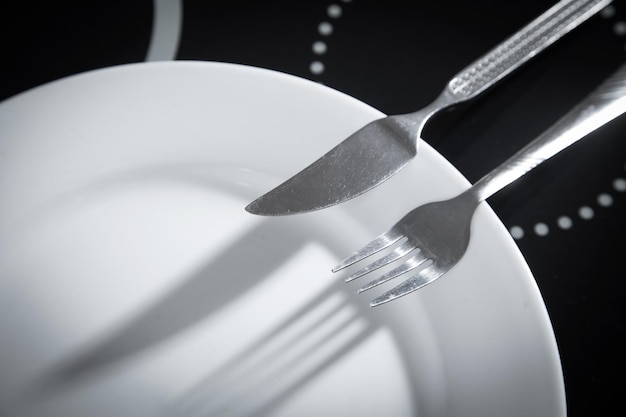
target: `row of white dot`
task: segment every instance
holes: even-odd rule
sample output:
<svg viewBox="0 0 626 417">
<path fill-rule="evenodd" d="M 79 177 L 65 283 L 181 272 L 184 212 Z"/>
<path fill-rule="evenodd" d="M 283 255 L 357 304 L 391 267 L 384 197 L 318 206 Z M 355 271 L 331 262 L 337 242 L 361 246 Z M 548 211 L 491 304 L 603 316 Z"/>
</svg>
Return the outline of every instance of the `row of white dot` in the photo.
<svg viewBox="0 0 626 417">
<path fill-rule="evenodd" d="M 318 34 L 326 38 L 332 34 L 334 29 L 332 24 L 328 21 L 323 21 L 318 26 Z M 332 19 L 337 19 L 341 17 L 343 13 L 343 10 L 341 6 L 337 4 L 332 4 L 327 7 L 327 16 Z M 326 42 L 320 40 L 313 42 L 312 49 L 313 53 L 319 57 L 320 57 L 326 53 L 328 48 Z M 319 58 L 311 62 L 309 69 L 312 74 L 319 75 L 325 71 L 325 67 L 322 61 Z M 346 4 L 352 0 L 341 0 Z"/>
<path fill-rule="evenodd" d="M 594 209 L 589 206 L 583 206 L 578 209 L 578 216 L 583 220 L 591 220 L 595 215 Z M 564 215 L 559 217 L 556 221 L 557 226 L 563 230 L 567 230 L 573 227 L 573 220 L 569 217 Z M 545 222 L 539 222 L 534 225 L 533 230 L 536 235 L 541 236 L 545 236 L 549 234 L 550 228 Z M 602 193 L 597 198 L 598 205 L 605 208 L 610 207 L 613 203 L 613 198 L 610 194 Z M 622 21 L 618 21 L 613 26 L 613 31 L 616 36 L 626 36 L 626 22 Z M 622 178 L 618 178 L 613 181 L 613 189 L 617 192 L 621 193 L 626 192 L 626 179 Z M 601 11 L 601 16 L 605 19 L 614 18 L 616 11 L 613 5 L 609 5 Z M 514 226 L 510 228 L 511 235 L 516 239 L 520 239 L 524 237 L 525 233 L 524 229 L 519 226 Z"/>
<path fill-rule="evenodd" d="M 613 26 L 613 33 L 618 36 L 622 37 L 626 36 L 626 21 L 616 21 Z M 614 5 L 610 5 L 602 9 L 601 16 L 608 19 L 614 17 L 616 12 Z M 626 43 L 624 47 L 626 50 Z"/>
<path fill-rule="evenodd" d="M 343 13 L 343 10 L 341 6 L 337 4 L 332 4 L 327 7 L 327 15 L 332 19 L 337 19 L 341 17 Z M 318 26 L 318 33 L 323 37 L 329 37 L 333 32 L 333 25 L 327 21 L 323 21 Z M 323 55 L 327 52 L 328 46 L 324 41 L 318 40 L 313 43 L 312 50 L 318 57 Z M 319 75 L 325 71 L 325 67 L 323 63 L 320 59 L 312 61 L 309 69 L 312 74 Z M 622 21 L 619 21 L 614 24 L 613 29 L 614 33 L 619 36 L 626 36 L 626 22 Z M 610 5 L 602 9 L 601 16 L 608 19 L 614 17 L 616 12 L 614 6 Z M 351 2 L 351 0 L 342 0 L 342 2 L 347 3 Z"/>
<path fill-rule="evenodd" d="M 626 22 L 622 21 L 617 21 L 613 26 L 613 30 L 614 34 L 618 36 L 622 36 L 626 35 Z M 614 5 L 609 5 L 602 10 L 600 14 L 603 17 L 608 19 L 614 17 L 616 12 Z"/>
<path fill-rule="evenodd" d="M 606 208 L 612 206 L 614 201 L 613 196 L 607 193 L 603 193 L 597 196 L 597 204 L 601 207 Z M 583 206 L 578 209 L 578 216 L 584 220 L 591 220 L 595 215 L 593 208 L 589 206 Z M 549 234 L 550 228 L 545 222 L 539 222 L 534 225 L 533 230 L 536 235 L 541 236 L 545 236 Z M 569 230 L 573 225 L 573 220 L 567 216 L 561 216 L 557 219 L 556 223 L 559 228 L 563 230 Z M 614 190 L 619 193 L 623 193 L 626 192 L 626 178 L 618 178 L 613 181 L 612 185 Z M 514 226 L 510 228 L 511 235 L 516 239 L 520 239 L 524 237 L 525 233 L 523 228 L 519 226 Z"/>
<path fill-rule="evenodd" d="M 337 19 L 342 16 L 343 10 L 341 6 L 337 4 L 332 4 L 327 7 L 327 15 L 332 19 Z M 318 26 L 318 33 L 323 37 L 329 37 L 333 32 L 333 25 L 327 21 L 323 21 Z M 320 75 L 325 71 L 325 67 L 320 58 L 311 62 L 309 70 L 313 75 Z M 313 52 L 318 56 L 324 55 L 327 51 L 328 47 L 324 41 L 318 40 L 313 43 L 312 48 Z M 614 24 L 613 29 L 614 33 L 619 36 L 626 36 L 626 22 L 622 21 L 619 21 Z M 610 5 L 602 9 L 601 16 L 608 19 L 614 17 L 616 12 L 614 6 Z M 341 0 L 345 3 L 351 2 L 351 0 Z"/>
</svg>

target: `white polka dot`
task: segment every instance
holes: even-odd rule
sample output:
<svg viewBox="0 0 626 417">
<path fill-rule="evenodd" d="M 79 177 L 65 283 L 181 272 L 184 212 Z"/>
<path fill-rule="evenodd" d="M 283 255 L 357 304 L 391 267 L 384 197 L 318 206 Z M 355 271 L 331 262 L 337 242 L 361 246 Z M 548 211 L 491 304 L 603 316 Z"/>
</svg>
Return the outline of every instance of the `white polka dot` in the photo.
<svg viewBox="0 0 626 417">
<path fill-rule="evenodd" d="M 549 231 L 549 228 L 547 224 L 543 223 L 538 223 L 534 226 L 534 230 L 535 232 L 538 236 L 544 236 L 548 235 Z"/>
<path fill-rule="evenodd" d="M 562 216 L 557 219 L 557 223 L 560 228 L 565 230 L 570 229 L 573 225 L 572 219 L 567 216 Z"/>
<path fill-rule="evenodd" d="M 618 178 L 613 181 L 613 187 L 616 191 L 621 192 L 622 192 L 626 191 L 626 179 L 622 178 Z"/>
<path fill-rule="evenodd" d="M 319 24 L 318 29 L 319 33 L 324 36 L 328 36 L 328 35 L 332 34 L 333 30 L 333 26 L 328 22 L 323 22 Z"/>
<path fill-rule="evenodd" d="M 316 41 L 315 43 L 314 41 L 312 48 L 314 53 L 320 55 L 326 53 L 327 49 L 327 44 L 321 41 Z"/>
<path fill-rule="evenodd" d="M 578 213 L 581 218 L 585 220 L 589 220 L 593 218 L 594 216 L 594 212 L 592 208 L 587 206 L 584 206 L 579 209 Z"/>
<path fill-rule="evenodd" d="M 524 234 L 524 230 L 520 227 L 518 226 L 514 226 L 510 229 L 510 233 L 514 239 L 519 239 L 523 238 Z"/>
<path fill-rule="evenodd" d="M 339 18 L 342 14 L 342 10 L 340 6 L 335 4 L 332 4 L 328 7 L 327 12 L 328 16 L 332 18 Z"/>
<path fill-rule="evenodd" d="M 600 12 L 600 15 L 604 18 L 612 18 L 615 14 L 616 13 L 615 9 L 613 5 L 610 5 L 606 7 Z"/>
<path fill-rule="evenodd" d="M 608 207 L 612 205 L 613 203 L 613 199 L 611 195 L 605 193 L 598 195 L 597 200 L 598 204 L 603 207 Z"/>
<path fill-rule="evenodd" d="M 616 23 L 615 24 L 613 27 L 613 31 L 615 35 L 621 36 L 626 35 L 626 22 L 621 21 Z"/>
<path fill-rule="evenodd" d="M 319 61 L 315 61 L 310 64 L 310 71 L 314 74 L 319 74 L 323 73 L 325 68 L 323 63 Z"/>
</svg>

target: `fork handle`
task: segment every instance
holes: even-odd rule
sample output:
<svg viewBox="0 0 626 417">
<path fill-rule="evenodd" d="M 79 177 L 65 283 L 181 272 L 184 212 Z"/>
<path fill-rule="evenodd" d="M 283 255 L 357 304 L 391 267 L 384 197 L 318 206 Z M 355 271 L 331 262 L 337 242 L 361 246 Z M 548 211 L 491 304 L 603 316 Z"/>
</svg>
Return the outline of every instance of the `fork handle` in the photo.
<svg viewBox="0 0 626 417">
<path fill-rule="evenodd" d="M 462 70 L 450 80 L 445 90 L 456 103 L 471 99 L 493 85 L 527 61 L 545 49 L 573 29 L 609 4 L 612 0 L 562 0 L 549 9 L 506 40 Z"/>
<path fill-rule="evenodd" d="M 473 185 L 468 191 L 475 194 L 479 201 L 484 200 L 520 177 L 535 167 L 576 142 L 595 130 L 608 123 L 626 112 L 626 64 L 623 64 L 613 75 L 608 78 L 588 96 L 553 125 L 498 167 L 486 175 Z"/>
</svg>

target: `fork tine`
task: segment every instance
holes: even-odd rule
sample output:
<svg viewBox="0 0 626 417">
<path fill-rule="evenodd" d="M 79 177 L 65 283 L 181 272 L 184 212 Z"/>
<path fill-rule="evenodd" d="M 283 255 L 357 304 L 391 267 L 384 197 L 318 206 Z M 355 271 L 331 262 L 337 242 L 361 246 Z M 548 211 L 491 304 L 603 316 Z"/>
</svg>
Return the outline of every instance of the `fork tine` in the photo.
<svg viewBox="0 0 626 417">
<path fill-rule="evenodd" d="M 388 247 L 401 239 L 404 235 L 393 228 L 382 234 L 367 244 L 363 247 L 346 258 L 339 264 L 332 269 L 332 272 L 336 272 L 345 268 Z"/>
<path fill-rule="evenodd" d="M 446 270 L 437 269 L 433 263 L 412 277 L 376 298 L 370 302 L 370 306 L 373 307 L 383 304 L 410 293 L 415 291 L 429 284 L 438 278 L 446 272 Z"/>
<path fill-rule="evenodd" d="M 415 245 L 407 241 L 400 245 L 395 248 L 392 252 L 359 270 L 355 272 L 351 275 L 345 279 L 345 282 L 349 282 L 371 272 L 391 263 L 401 258 L 415 249 L 416 249 Z"/>
<path fill-rule="evenodd" d="M 421 265 L 428 260 L 423 251 L 420 250 L 412 256 L 406 261 L 402 264 L 396 268 L 388 272 L 376 279 L 362 286 L 357 292 L 360 293 L 379 285 L 408 272 L 416 268 Z"/>
</svg>

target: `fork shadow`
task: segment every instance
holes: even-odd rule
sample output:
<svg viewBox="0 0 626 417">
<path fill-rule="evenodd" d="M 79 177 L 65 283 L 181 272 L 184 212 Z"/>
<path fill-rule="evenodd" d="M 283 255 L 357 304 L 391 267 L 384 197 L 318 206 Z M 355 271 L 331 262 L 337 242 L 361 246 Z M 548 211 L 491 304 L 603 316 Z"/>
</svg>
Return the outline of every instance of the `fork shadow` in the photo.
<svg viewBox="0 0 626 417">
<path fill-rule="evenodd" d="M 287 261 L 310 242 L 321 242 L 330 252 L 343 255 L 344 248 L 321 231 L 314 221 L 302 230 L 302 222 L 295 227 L 292 218 L 271 219 L 262 220 L 242 237 L 225 247 L 210 261 L 189 275 L 178 280 L 179 284 L 113 329 L 101 335 L 94 341 L 56 364 L 36 380 L 22 397 L 21 402 L 39 402 L 98 377 L 112 367 L 123 361 L 127 361 L 176 337 L 218 312 L 243 294 L 260 285 Z M 232 404 L 248 404 L 235 412 L 242 416 L 263 414 L 277 407 L 321 373 L 335 364 L 361 344 L 384 324 L 371 311 L 365 300 L 357 300 L 352 290 L 338 278 L 336 282 L 302 306 L 298 310 L 234 359 L 223 365 L 184 396 L 175 406 L 186 415 L 209 415 L 233 409 Z M 293 374 L 287 385 L 270 392 L 264 389 L 279 375 L 283 375 L 314 353 L 327 349 L 332 340 L 339 344 L 321 357 L 312 368 Z M 231 389 L 250 374 L 261 375 L 256 381 L 249 381 L 245 389 Z M 215 399 L 215 390 L 220 391 L 221 402 L 209 405 L 205 400 L 207 392 Z M 204 184 L 201 177 L 182 176 L 179 180 Z M 334 300 L 335 304 L 319 315 L 319 307 L 328 300 Z M 291 358 L 278 361 L 276 352 L 291 351 Z M 290 329 L 296 329 L 295 335 L 281 342 Z M 306 339 L 317 331 L 325 335 L 317 339 Z M 258 350 L 266 348 L 266 353 L 259 357 Z M 253 395 L 258 397 L 256 402 L 248 401 Z M 245 394 L 246 402 L 236 401 Z M 164 172 L 166 177 L 171 178 L 171 172 Z M 312 321 L 308 318 L 316 314 L 317 318 Z M 280 342 L 281 349 L 274 346 Z M 211 186 L 221 186 L 212 182 Z"/>
<path fill-rule="evenodd" d="M 174 415 L 197 416 L 252 416 L 265 415 L 280 405 L 318 376 L 338 362 L 373 335 L 379 327 L 376 323 L 363 318 L 356 307 L 347 303 L 339 285 L 332 285 L 302 306 L 294 313 L 253 342 L 244 350 L 226 362 L 181 397 L 173 411 Z"/>
</svg>

